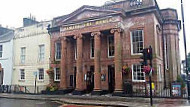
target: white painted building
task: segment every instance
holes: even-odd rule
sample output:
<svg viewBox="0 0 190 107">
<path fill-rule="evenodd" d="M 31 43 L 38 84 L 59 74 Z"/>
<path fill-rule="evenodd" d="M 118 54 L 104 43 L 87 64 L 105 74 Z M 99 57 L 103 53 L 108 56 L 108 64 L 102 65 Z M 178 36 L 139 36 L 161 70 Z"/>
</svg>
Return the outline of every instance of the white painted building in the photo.
<svg viewBox="0 0 190 107">
<path fill-rule="evenodd" d="M 39 93 L 42 89 L 43 91 L 49 83 L 49 77 L 45 70 L 49 69 L 50 48 L 50 37 L 47 30 L 47 26 L 52 22 L 48 21 L 45 21 L 47 22 L 40 22 L 36 24 L 34 24 L 30 26 L 24 27 L 19 28 L 15 30 L 14 45 L 14 53 L 13 78 L 12 84 L 14 85 L 25 86 L 30 93 L 33 93 L 35 89 L 34 90 L 35 80 L 35 72 L 37 73 L 37 77 L 36 81 L 37 89 L 36 89 Z"/>
<path fill-rule="evenodd" d="M 13 69 L 12 71 L 13 63 L 13 41 L 14 31 L 10 30 L 6 30 L 5 32 L 0 34 L 0 63 L 3 69 L 4 70 L 0 72 L 0 84 L 7 85 L 11 85 L 12 77 L 12 73 Z"/>
</svg>

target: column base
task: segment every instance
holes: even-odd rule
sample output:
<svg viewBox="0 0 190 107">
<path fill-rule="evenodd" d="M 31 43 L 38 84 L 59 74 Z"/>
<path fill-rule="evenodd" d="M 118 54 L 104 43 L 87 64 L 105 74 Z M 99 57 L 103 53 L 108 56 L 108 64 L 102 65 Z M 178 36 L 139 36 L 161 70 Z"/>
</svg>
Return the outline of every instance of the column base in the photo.
<svg viewBox="0 0 190 107">
<path fill-rule="evenodd" d="M 85 91 L 84 90 L 82 91 L 75 90 L 71 93 L 74 95 L 80 95 L 85 94 Z"/>
<path fill-rule="evenodd" d="M 102 90 L 93 90 L 91 93 L 91 95 L 102 95 Z"/>
<path fill-rule="evenodd" d="M 123 91 L 114 91 L 112 95 L 115 96 L 125 96 Z"/>
<path fill-rule="evenodd" d="M 107 90 L 102 90 L 102 95 L 107 94 L 110 92 Z"/>
</svg>

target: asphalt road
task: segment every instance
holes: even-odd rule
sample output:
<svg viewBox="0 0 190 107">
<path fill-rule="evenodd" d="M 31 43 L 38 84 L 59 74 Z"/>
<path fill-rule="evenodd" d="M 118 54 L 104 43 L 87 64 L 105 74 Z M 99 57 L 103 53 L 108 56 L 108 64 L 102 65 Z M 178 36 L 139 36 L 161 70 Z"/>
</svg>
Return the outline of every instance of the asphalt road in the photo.
<svg viewBox="0 0 190 107">
<path fill-rule="evenodd" d="M 0 98 L 0 107 L 58 107 L 62 104 L 60 104 L 56 102 L 46 101 L 32 100 L 27 100 L 13 99 Z"/>
</svg>

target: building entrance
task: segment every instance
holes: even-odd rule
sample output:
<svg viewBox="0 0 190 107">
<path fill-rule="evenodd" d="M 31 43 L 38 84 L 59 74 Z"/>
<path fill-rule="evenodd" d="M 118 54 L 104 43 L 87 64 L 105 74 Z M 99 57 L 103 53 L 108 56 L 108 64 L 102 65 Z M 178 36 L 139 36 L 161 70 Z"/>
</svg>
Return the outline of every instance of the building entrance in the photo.
<svg viewBox="0 0 190 107">
<path fill-rule="evenodd" d="M 73 87 L 75 90 L 76 86 L 76 73 L 77 71 L 75 66 L 74 68 L 74 82 Z"/>
<path fill-rule="evenodd" d="M 0 65 L 0 85 L 4 84 L 3 83 L 3 69 L 1 65 L 1 62 Z"/>
<path fill-rule="evenodd" d="M 88 92 L 89 92 L 93 91 L 94 85 L 94 66 L 91 66 L 90 69 L 91 70 L 87 72 L 86 77 L 87 93 Z"/>
<path fill-rule="evenodd" d="M 108 68 L 108 89 L 109 93 L 112 93 L 114 91 L 115 87 L 115 70 L 114 66 L 109 65 Z"/>
</svg>

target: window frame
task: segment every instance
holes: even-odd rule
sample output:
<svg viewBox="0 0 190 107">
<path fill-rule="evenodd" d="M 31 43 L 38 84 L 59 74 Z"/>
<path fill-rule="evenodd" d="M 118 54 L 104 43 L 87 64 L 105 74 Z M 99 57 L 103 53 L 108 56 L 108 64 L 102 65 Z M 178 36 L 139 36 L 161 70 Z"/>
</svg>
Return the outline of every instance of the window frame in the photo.
<svg viewBox="0 0 190 107">
<path fill-rule="evenodd" d="M 94 59 L 95 54 L 95 50 L 94 47 L 95 49 L 94 38 L 95 40 L 94 36 L 91 36 L 90 41 L 90 59 Z M 93 43 L 93 48 L 92 46 Z M 93 52 L 92 53 L 92 51 L 93 51 Z"/>
<path fill-rule="evenodd" d="M 77 60 L 77 42 L 76 44 L 77 40 L 74 44 L 74 59 Z"/>
<path fill-rule="evenodd" d="M 39 53 L 38 58 L 39 62 L 43 62 L 45 59 L 45 45 L 43 44 L 41 45 L 39 45 Z M 43 50 L 41 52 L 41 47 L 43 47 Z"/>
<path fill-rule="evenodd" d="M 61 41 L 57 41 L 56 43 L 55 41 L 55 55 L 54 58 L 55 56 L 55 61 L 60 61 L 61 59 Z M 56 53 L 58 53 L 57 49 L 58 51 L 57 44 L 60 44 L 60 47 L 59 54 Z M 57 56 L 59 55 L 60 53 L 59 60 Z"/>
<path fill-rule="evenodd" d="M 3 45 L 0 45 L 1 49 L 0 47 L 1 50 L 0 51 L 0 58 L 3 58 Z"/>
<path fill-rule="evenodd" d="M 134 79 L 134 67 L 133 69 L 134 65 L 139 66 L 143 67 L 142 66 L 141 64 L 132 64 L 132 68 L 131 66 L 132 70 L 132 81 L 135 82 L 145 82 L 146 80 L 146 76 L 144 72 L 142 71 L 143 69 L 141 67 L 140 71 L 141 69 L 140 73 L 143 73 L 144 77 L 144 80 L 140 80 Z M 136 74 L 136 75 L 138 79 L 138 74 Z M 138 71 L 137 70 L 137 72 L 138 72 Z"/>
<path fill-rule="evenodd" d="M 39 81 L 43 81 L 45 77 L 44 72 L 44 69 L 43 68 L 39 68 L 38 71 L 38 79 Z M 43 71 L 43 75 L 40 76 L 40 70 L 42 70 Z M 39 78 L 42 77 L 44 78 Z"/>
<path fill-rule="evenodd" d="M 115 47 L 114 40 L 115 42 L 114 37 L 114 35 L 108 35 L 107 38 L 107 45 L 108 49 L 107 54 L 108 54 L 108 58 L 113 58 L 115 56 Z M 110 46 L 109 41 L 109 37 L 113 37 L 113 44 L 114 50 L 113 48 L 114 54 L 113 56 L 111 56 L 109 54 Z"/>
<path fill-rule="evenodd" d="M 25 64 L 26 58 L 26 47 L 21 47 L 20 62 L 21 64 Z"/>
<path fill-rule="evenodd" d="M 26 76 L 25 73 L 25 69 L 20 69 L 19 72 L 19 80 L 25 80 L 26 79 L 25 76 Z M 24 78 L 21 77 L 24 76 Z M 23 73 L 25 74 L 22 74 Z"/>
<path fill-rule="evenodd" d="M 130 36 L 131 40 L 130 38 L 131 42 L 131 55 L 142 55 L 142 53 L 141 52 L 137 53 L 134 53 L 133 50 L 133 37 L 132 32 L 137 31 L 142 31 L 142 35 L 143 45 L 143 50 L 144 48 L 144 29 L 133 29 L 135 30 L 131 30 L 130 32 Z"/>
<path fill-rule="evenodd" d="M 59 82 L 61 78 L 61 71 L 60 70 L 62 69 L 58 68 L 54 68 L 54 81 L 55 81 Z M 57 69 L 59 69 L 59 79 L 55 78 L 57 77 Z"/>
<path fill-rule="evenodd" d="M 157 76 L 158 80 L 157 81 L 161 82 L 162 80 L 162 71 L 161 67 L 162 69 L 161 64 L 158 64 L 158 69 L 157 67 L 158 74 L 158 78 Z"/>
<path fill-rule="evenodd" d="M 165 67 L 167 71 L 169 68 L 169 63 L 170 65 L 169 59 L 168 46 L 168 35 L 166 35 L 165 37 L 164 35 L 164 40 L 165 44 L 164 49 L 165 47 L 164 51 L 165 49 L 165 59 L 166 59 L 165 63 L 166 65 L 165 66 L 167 67 Z"/>
</svg>

